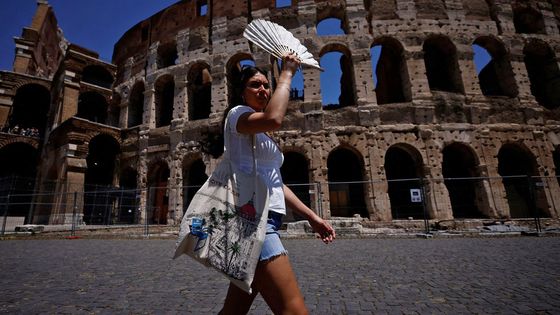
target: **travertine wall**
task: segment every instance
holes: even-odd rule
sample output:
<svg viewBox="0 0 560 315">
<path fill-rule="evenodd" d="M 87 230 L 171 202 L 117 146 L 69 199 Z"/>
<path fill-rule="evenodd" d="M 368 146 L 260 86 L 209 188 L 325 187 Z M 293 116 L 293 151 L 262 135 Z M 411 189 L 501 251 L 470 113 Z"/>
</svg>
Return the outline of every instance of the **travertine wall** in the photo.
<svg viewBox="0 0 560 315">
<path fill-rule="evenodd" d="M 154 206 L 147 188 L 166 181 L 168 203 L 167 224 L 178 224 L 183 213 L 185 199 L 183 186 L 190 185 L 186 177 L 195 161 L 202 160 L 209 175 L 219 160 L 214 139 L 219 132 L 223 112 L 232 98 L 236 69 L 240 61 L 250 59 L 258 66 L 268 71 L 274 84 L 275 66 L 269 55 L 251 44 L 241 35 L 250 19 L 263 18 L 277 22 L 293 32 L 317 58 L 336 51 L 344 56 L 341 88 L 345 93 L 343 107 L 323 108 L 320 70 L 303 67 L 304 95 L 303 100 L 293 100 L 282 129 L 273 135 L 284 152 L 302 156 L 308 173 L 301 177 L 318 185 L 309 196 L 314 209 L 327 218 L 360 214 L 370 220 L 385 222 L 408 217 L 396 213 L 397 198 L 391 194 L 398 171 L 386 157 L 397 151 L 412 163 L 410 177 L 423 179 L 428 217 L 434 220 L 460 219 L 466 217 L 495 218 L 524 217 L 511 209 L 515 201 L 511 194 L 518 184 L 502 180 L 503 175 L 514 175 L 515 171 L 503 169 L 524 161 L 524 175 L 539 176 L 532 200 L 542 215 L 557 218 L 560 213 L 560 188 L 556 179 L 560 138 L 558 66 L 560 6 L 546 1 L 495 1 L 439 0 L 293 1 L 290 7 L 276 8 L 275 1 L 207 1 L 202 15 L 199 1 L 180 1 L 129 29 L 115 45 L 112 65 L 99 62 L 95 53 L 67 44 L 63 60 L 50 80 L 52 96 L 45 153 L 39 176 L 63 179 L 84 177 L 88 141 L 100 134 L 111 135 L 121 146 L 114 184 L 125 169 L 137 170 L 137 187 L 141 190 L 142 222 L 153 220 L 146 209 Z M 445 172 L 460 173 L 466 164 L 444 168 L 448 150 L 470 157 L 468 176 L 482 178 L 471 188 L 475 195 L 469 205 L 477 208 L 477 212 L 459 211 L 456 193 L 444 180 Z M 114 116 L 115 126 L 75 121 L 80 95 L 91 90 L 104 96 Z M 337 173 L 350 172 L 349 162 L 356 163 L 359 174 L 352 173 L 351 181 L 364 182 L 357 199 L 351 187 L 341 192 L 350 198 L 344 209 L 335 204 Z M 87 66 L 97 66 L 116 76 L 111 89 L 103 88 L 82 81 L 82 73 Z M 473 43 L 483 46 L 493 55 L 494 62 L 478 76 L 475 68 Z M 327 18 L 340 19 L 345 35 L 317 35 L 317 24 Z M 202 86 L 196 73 L 204 68 L 205 84 L 211 84 L 210 103 L 195 101 L 193 88 Z M 383 46 L 376 76 L 382 82 L 376 87 L 373 77 L 371 47 Z M 0 92 L 5 122 L 17 87 Z M 208 106 L 209 117 L 200 119 L 191 118 L 193 106 Z M 142 111 L 142 123 L 132 123 L 135 111 Z M 514 162 L 508 164 L 502 152 L 509 152 Z M 26 54 L 22 53 L 16 63 L 22 68 Z M 336 160 L 337 151 L 351 159 Z M 167 168 L 170 177 L 160 178 L 153 174 L 165 174 Z M 42 6 L 37 16 L 43 16 L 47 9 Z M 170 115 L 161 127 L 161 116 Z M 165 88 L 173 87 L 171 95 L 166 95 Z M 72 130 L 68 138 L 60 130 Z M 38 60 L 39 68 L 44 67 L 46 61 Z M 408 216 L 418 219 L 417 211 Z M 139 85 L 144 92 L 134 92 Z"/>
</svg>

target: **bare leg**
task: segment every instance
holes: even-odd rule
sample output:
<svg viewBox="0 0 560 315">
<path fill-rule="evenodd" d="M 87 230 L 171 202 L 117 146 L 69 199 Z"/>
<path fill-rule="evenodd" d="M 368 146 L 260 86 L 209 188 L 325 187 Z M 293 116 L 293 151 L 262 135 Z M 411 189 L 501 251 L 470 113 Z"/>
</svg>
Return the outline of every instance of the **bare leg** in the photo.
<svg viewBox="0 0 560 315">
<path fill-rule="evenodd" d="M 298 284 L 287 255 L 281 255 L 264 262 L 260 262 L 257 267 L 253 287 L 260 293 L 271 309 L 274 314 L 308 314 L 303 297 L 299 288 Z"/>
<path fill-rule="evenodd" d="M 226 298 L 222 309 L 218 314 L 225 315 L 231 314 L 236 315 L 243 314 L 247 314 L 258 292 L 257 290 L 253 289 L 250 295 L 233 284 L 230 283 Z"/>
</svg>

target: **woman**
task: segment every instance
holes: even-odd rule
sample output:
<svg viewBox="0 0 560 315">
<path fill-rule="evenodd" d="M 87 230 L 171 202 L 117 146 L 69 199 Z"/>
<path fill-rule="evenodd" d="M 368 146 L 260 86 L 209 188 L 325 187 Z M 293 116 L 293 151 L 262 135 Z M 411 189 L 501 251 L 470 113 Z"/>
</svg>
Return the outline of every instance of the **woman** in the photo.
<svg viewBox="0 0 560 315">
<path fill-rule="evenodd" d="M 277 231 L 282 222 L 282 217 L 286 212 L 286 206 L 308 220 L 314 230 L 325 243 L 331 243 L 336 235 L 329 223 L 318 216 L 309 208 L 286 186 L 282 183 L 280 172 L 283 156 L 275 142 L 264 133 L 280 129 L 286 113 L 290 92 L 291 81 L 301 62 L 292 54 L 283 57 L 282 68 L 276 89 L 272 95 L 268 79 L 263 71 L 255 67 L 243 68 L 241 75 L 241 89 L 240 94 L 245 105 L 234 106 L 228 113 L 224 137 L 230 137 L 230 147 L 225 148 L 229 153 L 233 165 L 249 173 L 252 168 L 252 135 L 256 133 L 256 153 L 258 173 L 263 177 L 271 192 L 269 199 L 269 215 L 266 236 L 252 286 L 254 292 L 250 295 L 230 283 L 224 306 L 219 314 L 246 314 L 257 294 L 261 295 L 275 314 L 308 314 L 286 251 L 279 239 Z"/>
</svg>

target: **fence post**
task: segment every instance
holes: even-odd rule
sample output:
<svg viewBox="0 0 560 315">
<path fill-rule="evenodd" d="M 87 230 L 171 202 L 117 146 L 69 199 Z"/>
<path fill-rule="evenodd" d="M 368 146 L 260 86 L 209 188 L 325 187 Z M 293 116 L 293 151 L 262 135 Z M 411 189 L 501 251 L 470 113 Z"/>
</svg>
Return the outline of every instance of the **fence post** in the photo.
<svg viewBox="0 0 560 315">
<path fill-rule="evenodd" d="M 422 194 L 422 200 L 423 214 L 425 230 L 425 234 L 430 234 L 429 225 L 427 214 L 426 203 L 426 195 L 424 187 L 424 180 L 421 176 L 419 179 L 420 187 Z"/>
<path fill-rule="evenodd" d="M 76 224 L 77 206 L 77 193 L 75 190 L 74 194 L 73 203 L 73 214 L 72 219 L 71 236 L 74 237 L 75 235 Z"/>
<path fill-rule="evenodd" d="M 3 220 L 1 233 L 2 237 L 5 233 L 5 230 L 7 221 L 9 205 L 10 201 L 10 194 L 8 194 L 6 198 L 7 198 L 6 201 L 4 209 L 4 210 Z"/>
<path fill-rule="evenodd" d="M 530 206 L 533 213 L 537 233 L 541 233 L 541 227 L 539 214 L 536 205 L 535 189 L 534 185 L 536 185 L 535 181 L 533 180 L 532 176 L 528 175 L 527 176 L 528 184 L 529 184 Z"/>
</svg>

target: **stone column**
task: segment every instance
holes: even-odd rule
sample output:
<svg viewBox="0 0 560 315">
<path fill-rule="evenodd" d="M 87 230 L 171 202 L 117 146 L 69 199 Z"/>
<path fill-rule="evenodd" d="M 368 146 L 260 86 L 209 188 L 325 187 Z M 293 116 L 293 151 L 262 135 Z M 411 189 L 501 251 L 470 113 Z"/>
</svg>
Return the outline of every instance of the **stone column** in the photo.
<svg viewBox="0 0 560 315">
<path fill-rule="evenodd" d="M 153 129 L 156 125 L 155 118 L 155 91 L 153 86 L 148 88 L 144 91 L 144 97 L 143 118 L 143 122 L 149 129 Z"/>
</svg>

